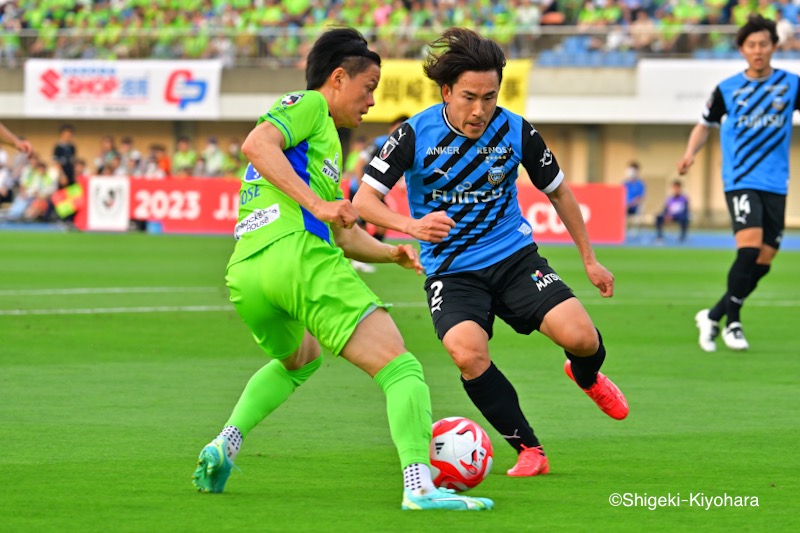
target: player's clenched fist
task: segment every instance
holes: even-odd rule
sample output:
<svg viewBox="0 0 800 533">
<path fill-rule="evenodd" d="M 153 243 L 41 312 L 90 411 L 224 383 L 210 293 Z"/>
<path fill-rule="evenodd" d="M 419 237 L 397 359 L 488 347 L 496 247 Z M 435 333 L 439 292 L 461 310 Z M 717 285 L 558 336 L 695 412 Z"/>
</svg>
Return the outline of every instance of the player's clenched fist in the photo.
<svg viewBox="0 0 800 533">
<path fill-rule="evenodd" d="M 445 211 L 434 211 L 419 219 L 413 220 L 409 232 L 416 239 L 434 243 L 438 243 L 448 236 L 451 229 L 455 227 L 455 221 L 448 216 Z"/>
<path fill-rule="evenodd" d="M 324 202 L 319 205 L 314 213 L 315 217 L 322 221 L 334 224 L 345 229 L 349 229 L 353 227 L 358 217 L 357 212 L 349 200 L 338 200 L 336 201 Z"/>
</svg>

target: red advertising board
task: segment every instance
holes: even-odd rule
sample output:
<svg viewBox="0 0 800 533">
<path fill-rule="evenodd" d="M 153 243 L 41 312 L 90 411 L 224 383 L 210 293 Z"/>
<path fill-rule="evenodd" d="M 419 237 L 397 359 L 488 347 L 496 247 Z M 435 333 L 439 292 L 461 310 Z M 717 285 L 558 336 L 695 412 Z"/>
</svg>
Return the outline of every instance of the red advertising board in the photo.
<svg viewBox="0 0 800 533">
<path fill-rule="evenodd" d="M 76 216 L 77 227 L 89 230 L 125 230 L 125 222 L 121 223 L 113 208 L 121 203 L 128 211 L 130 219 L 159 222 L 164 233 L 232 234 L 237 219 L 240 181 L 212 178 L 196 178 L 153 180 L 120 177 L 116 178 L 90 178 L 84 182 L 88 207 Z M 595 243 L 620 243 L 624 241 L 625 225 L 624 190 L 622 186 L 587 184 L 571 186 L 583 214 L 591 240 Z M 572 242 L 568 232 L 545 195 L 531 186 L 519 186 L 518 197 L 523 215 L 532 226 L 534 239 L 538 242 Z M 397 186 L 386 196 L 386 203 L 393 210 L 408 215 L 409 211 L 405 188 Z M 388 238 L 403 238 L 408 236 L 402 233 L 389 231 Z M 349 191 L 349 184 L 345 182 L 342 190 Z"/>
<path fill-rule="evenodd" d="M 116 231 L 126 231 L 131 220 L 136 220 L 160 223 L 160 229 L 165 233 L 232 234 L 237 220 L 240 182 L 236 180 L 213 178 L 197 178 L 152 180 L 122 177 L 91 177 L 81 181 L 86 194 L 86 208 L 79 212 L 75 220 L 76 225 L 83 230 Z"/>
<path fill-rule="evenodd" d="M 594 243 L 614 244 L 625 242 L 625 197 L 624 188 L 620 185 L 586 184 L 584 185 L 569 185 L 580 206 L 590 239 Z M 518 187 L 518 197 L 523 216 L 531 224 L 534 238 L 537 242 L 571 242 L 571 237 L 546 196 L 533 187 Z"/>
<path fill-rule="evenodd" d="M 210 178 L 206 179 L 196 178 L 192 179 L 144 180 L 140 179 L 131 179 L 131 219 L 138 220 L 159 221 L 162 225 L 162 231 L 166 233 L 193 233 L 232 234 L 238 215 L 240 181 L 236 180 Z"/>
</svg>

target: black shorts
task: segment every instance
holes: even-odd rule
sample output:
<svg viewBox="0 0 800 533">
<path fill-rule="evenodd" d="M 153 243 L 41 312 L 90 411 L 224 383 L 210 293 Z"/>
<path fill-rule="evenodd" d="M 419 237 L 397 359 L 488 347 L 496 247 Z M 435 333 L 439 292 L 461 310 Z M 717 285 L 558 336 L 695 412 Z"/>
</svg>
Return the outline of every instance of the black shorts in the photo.
<svg viewBox="0 0 800 533">
<path fill-rule="evenodd" d="M 774 248 L 779 248 L 785 226 L 786 195 L 751 189 L 741 189 L 725 193 L 728 207 L 732 222 L 734 235 L 745 228 L 763 228 L 763 243 Z"/>
<path fill-rule="evenodd" d="M 452 274 L 434 275 L 427 278 L 425 285 L 429 308 L 437 334 L 441 340 L 453 326 L 468 320 L 476 322 L 492 337 L 494 318 L 498 316 L 516 331 L 527 335 L 539 328 L 546 313 L 560 303 L 575 295 L 548 264 L 546 259 L 539 255 L 535 244 L 531 244 L 496 264 L 480 270 Z"/>
</svg>

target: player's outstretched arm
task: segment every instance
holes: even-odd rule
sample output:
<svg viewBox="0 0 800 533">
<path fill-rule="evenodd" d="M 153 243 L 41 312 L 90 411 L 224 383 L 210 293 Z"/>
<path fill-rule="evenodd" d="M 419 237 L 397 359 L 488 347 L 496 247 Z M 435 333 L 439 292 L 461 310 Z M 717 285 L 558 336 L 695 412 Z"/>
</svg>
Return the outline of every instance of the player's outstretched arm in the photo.
<svg viewBox="0 0 800 533">
<path fill-rule="evenodd" d="M 434 243 L 441 242 L 455 226 L 455 222 L 443 211 L 432 212 L 419 219 L 412 218 L 393 211 L 382 202 L 383 193 L 365 183 L 358 191 L 354 198 L 354 205 L 363 219 L 376 225 L 408 234 L 418 240 Z"/>
<path fill-rule="evenodd" d="M 309 211 L 318 219 L 345 228 L 351 228 L 357 220 L 357 214 L 349 200 L 325 201 L 315 194 L 311 189 L 295 172 L 283 151 L 285 140 L 280 131 L 269 122 L 262 122 L 251 131 L 242 146 L 242 151 L 259 174 Z"/>
<path fill-rule="evenodd" d="M 374 238 L 358 225 L 348 229 L 334 227 L 333 231 L 336 244 L 343 249 L 346 257 L 359 261 L 373 263 L 386 263 L 393 262 L 405 268 L 415 270 L 419 276 L 423 271 L 417 250 L 409 244 L 401 244 L 396 246 L 385 244 Z"/>
<path fill-rule="evenodd" d="M 566 182 L 562 182 L 555 190 L 548 194 L 549 199 L 568 231 L 579 251 L 588 277 L 592 284 L 598 288 L 603 297 L 613 297 L 614 281 L 614 275 L 598 262 L 591 245 L 585 223 L 578 203 Z"/>
<path fill-rule="evenodd" d="M 0 144 L 6 144 L 13 147 L 17 150 L 26 154 L 29 155 L 33 152 L 33 148 L 30 142 L 26 140 L 20 140 L 17 136 L 1 123 L 0 124 Z"/>
<path fill-rule="evenodd" d="M 677 166 L 678 173 L 682 175 L 687 172 L 694 162 L 696 153 L 702 148 L 708 139 L 710 128 L 704 124 L 697 124 L 692 130 L 690 134 L 685 152 L 682 158 L 678 161 Z"/>
</svg>

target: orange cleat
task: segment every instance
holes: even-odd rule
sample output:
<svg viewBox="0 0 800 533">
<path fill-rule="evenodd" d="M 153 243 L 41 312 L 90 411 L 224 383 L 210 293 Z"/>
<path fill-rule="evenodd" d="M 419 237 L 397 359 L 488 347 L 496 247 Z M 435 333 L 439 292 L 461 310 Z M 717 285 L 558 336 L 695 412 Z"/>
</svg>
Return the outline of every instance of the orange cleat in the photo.
<svg viewBox="0 0 800 533">
<path fill-rule="evenodd" d="M 622 420 L 628 415 L 629 409 L 627 401 L 622 393 L 616 385 L 602 373 L 598 372 L 596 383 L 588 389 L 582 389 L 598 406 L 602 411 L 612 418 L 618 420 Z M 564 369 L 567 375 L 571 380 L 575 381 L 571 368 L 571 361 L 567 360 L 564 365 Z"/>
<path fill-rule="evenodd" d="M 507 471 L 507 476 L 518 477 L 525 477 L 548 474 L 549 470 L 549 462 L 543 451 L 541 446 L 528 448 L 523 445 L 523 451 L 518 455 L 518 460 L 514 467 Z"/>
</svg>

